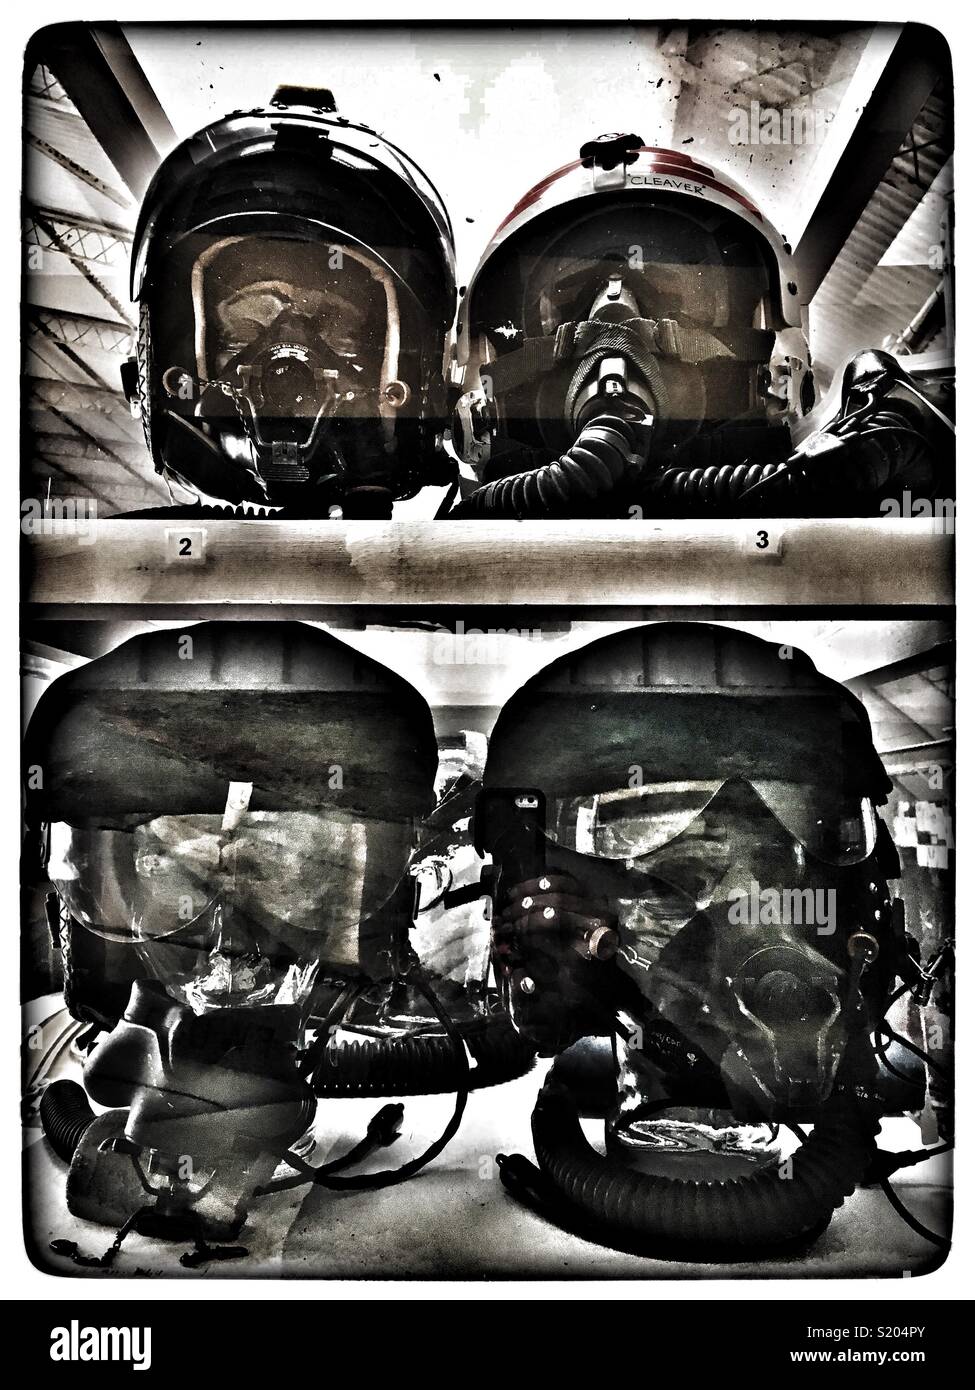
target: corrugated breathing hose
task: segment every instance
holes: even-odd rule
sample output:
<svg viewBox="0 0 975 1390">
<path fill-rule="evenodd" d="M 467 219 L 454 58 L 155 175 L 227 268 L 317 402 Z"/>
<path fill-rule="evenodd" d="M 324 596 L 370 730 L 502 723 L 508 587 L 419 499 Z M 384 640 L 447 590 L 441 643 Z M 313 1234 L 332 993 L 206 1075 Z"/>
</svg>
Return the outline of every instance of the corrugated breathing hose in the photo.
<svg viewBox="0 0 975 1390">
<path fill-rule="evenodd" d="M 585 425 L 572 447 L 557 460 L 540 468 L 518 473 L 481 486 L 466 499 L 454 515 L 502 517 L 541 517 L 551 513 L 561 513 L 574 503 L 613 492 L 622 480 L 639 472 L 644 465 L 638 435 L 632 423 L 617 415 L 598 415 Z"/>
<path fill-rule="evenodd" d="M 720 512 L 735 506 L 747 490 L 786 471 L 785 462 L 769 463 L 740 463 L 687 468 L 675 467 L 664 470 L 649 486 L 648 493 L 663 514 L 673 511 L 678 515 L 698 515 L 701 508 L 705 513 Z"/>
<path fill-rule="evenodd" d="M 318 1097 L 349 1097 L 438 1094 L 457 1089 L 458 1067 L 455 1045 L 446 1033 L 394 1038 L 362 1038 L 327 1047 L 310 1079 Z M 514 1079 L 526 1073 L 534 1063 L 535 1053 L 504 1014 L 490 1016 L 481 1026 L 461 1028 L 465 1043 L 476 1065 L 470 1080 L 471 1089 L 480 1089 Z"/>
<path fill-rule="evenodd" d="M 684 516 L 722 515 L 744 504 L 747 513 L 754 514 L 771 509 L 780 516 L 786 504 L 804 509 L 813 504 L 817 512 L 848 514 L 851 500 L 861 499 L 867 515 L 874 514 L 876 499 L 886 487 L 896 487 L 898 477 L 907 483 L 913 475 L 909 470 L 921 468 L 932 451 L 929 441 L 897 411 L 877 411 L 865 421 L 859 416 L 842 419 L 813 437 L 819 444 L 831 446 L 779 461 L 726 463 L 701 467 L 668 467 L 648 482 L 647 492 L 654 514 Z M 770 488 L 765 485 L 779 478 Z"/>
<path fill-rule="evenodd" d="M 55 1153 L 66 1163 L 70 1162 L 84 1134 L 96 1118 L 84 1089 L 78 1084 L 69 1080 L 60 1080 L 49 1083 L 41 1098 L 39 1112 L 43 1131 Z"/>
<path fill-rule="evenodd" d="M 703 1250 L 715 1247 L 753 1248 L 781 1244 L 822 1228 L 845 1198 L 851 1195 L 874 1155 L 879 1119 L 874 1111 L 846 1096 L 833 1096 L 823 1108 L 822 1115 L 800 1149 L 793 1155 L 786 1179 L 775 1165 L 726 1182 L 691 1181 L 645 1174 L 612 1157 L 601 1157 L 585 1139 L 570 1093 L 562 1086 L 549 1083 L 541 1091 L 531 1123 L 540 1170 L 563 1198 L 595 1226 L 618 1236 L 645 1238 Z"/>
</svg>

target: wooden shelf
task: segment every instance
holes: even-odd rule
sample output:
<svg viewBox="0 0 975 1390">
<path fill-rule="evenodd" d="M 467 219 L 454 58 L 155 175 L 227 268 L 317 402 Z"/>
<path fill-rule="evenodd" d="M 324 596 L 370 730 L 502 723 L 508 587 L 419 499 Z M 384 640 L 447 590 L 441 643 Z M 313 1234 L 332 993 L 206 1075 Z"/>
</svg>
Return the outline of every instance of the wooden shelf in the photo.
<svg viewBox="0 0 975 1390">
<path fill-rule="evenodd" d="M 921 605 L 953 602 L 952 536 L 943 533 L 943 524 L 925 519 L 830 519 L 772 522 L 545 522 L 301 523 L 270 521 L 217 521 L 189 527 L 191 559 L 178 556 L 183 530 L 165 521 L 99 520 L 88 535 L 33 535 L 25 539 L 24 599 L 34 605 L 288 605 L 342 604 L 761 605 Z M 768 544 L 760 548 L 760 528 L 768 534 Z"/>
</svg>

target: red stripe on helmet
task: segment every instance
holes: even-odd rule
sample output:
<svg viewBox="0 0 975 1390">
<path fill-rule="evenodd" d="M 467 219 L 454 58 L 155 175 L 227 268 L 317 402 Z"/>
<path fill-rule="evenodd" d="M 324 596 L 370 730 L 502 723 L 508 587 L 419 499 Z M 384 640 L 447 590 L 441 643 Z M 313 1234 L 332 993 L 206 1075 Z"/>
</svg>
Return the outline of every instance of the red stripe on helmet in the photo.
<svg viewBox="0 0 975 1390">
<path fill-rule="evenodd" d="M 685 166 L 695 172 L 710 177 L 714 178 L 714 171 L 710 168 L 701 164 L 685 153 L 662 147 L 653 147 L 643 146 L 639 148 L 639 153 L 647 153 L 662 156 L 666 159 Z"/>
<path fill-rule="evenodd" d="M 582 161 L 578 159 L 566 165 L 562 166 L 547 176 L 528 191 L 499 225 L 494 234 L 496 236 L 515 218 L 529 207 L 555 182 L 569 172 L 577 168 L 581 167 Z"/>
<path fill-rule="evenodd" d="M 651 168 L 662 173 L 677 172 L 687 177 L 690 172 L 697 181 L 731 199 L 737 202 L 760 221 L 764 222 L 764 218 L 758 208 L 743 194 L 718 179 L 712 171 L 690 159 L 673 151 L 659 150 L 652 147 L 643 147 L 640 152 L 663 157 L 652 161 Z"/>
</svg>

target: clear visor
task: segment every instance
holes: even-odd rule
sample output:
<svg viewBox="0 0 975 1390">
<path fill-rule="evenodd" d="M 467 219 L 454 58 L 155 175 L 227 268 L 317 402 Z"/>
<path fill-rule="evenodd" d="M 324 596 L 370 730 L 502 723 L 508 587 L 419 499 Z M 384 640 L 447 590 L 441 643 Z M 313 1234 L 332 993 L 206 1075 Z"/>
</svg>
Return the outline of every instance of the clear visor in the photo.
<svg viewBox="0 0 975 1390">
<path fill-rule="evenodd" d="M 550 804 L 554 813 L 546 837 L 566 849 L 604 859 L 624 861 L 640 860 L 669 844 L 686 831 L 728 783 L 716 780 L 662 782 L 575 798 L 562 798 Z M 749 779 L 749 785 L 783 828 L 802 845 L 807 854 L 821 862 L 835 866 L 861 863 L 875 851 L 877 832 L 876 814 L 869 798 L 843 798 L 831 789 L 772 779 Z"/>
<path fill-rule="evenodd" d="M 231 829 L 220 815 L 160 816 L 130 831 L 80 828 L 61 822 L 51 825 L 48 875 L 76 920 L 110 941 L 141 942 L 161 939 L 180 931 L 217 904 L 263 933 L 294 943 L 315 934 L 314 954 L 324 958 L 338 953 L 330 947 L 383 907 L 403 878 L 414 837 L 413 824 L 363 819 L 332 810 L 325 812 L 245 812 Z"/>
</svg>

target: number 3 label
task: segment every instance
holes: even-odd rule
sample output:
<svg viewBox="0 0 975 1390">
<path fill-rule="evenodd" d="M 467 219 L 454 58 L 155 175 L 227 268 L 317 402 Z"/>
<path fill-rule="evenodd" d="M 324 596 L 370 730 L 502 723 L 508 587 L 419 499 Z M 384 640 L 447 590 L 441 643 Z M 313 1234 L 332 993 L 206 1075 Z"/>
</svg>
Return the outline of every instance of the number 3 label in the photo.
<svg viewBox="0 0 975 1390">
<path fill-rule="evenodd" d="M 780 561 L 783 557 L 783 530 L 771 524 L 755 531 L 747 523 L 741 531 L 738 544 L 741 553 L 767 561 Z"/>
</svg>

